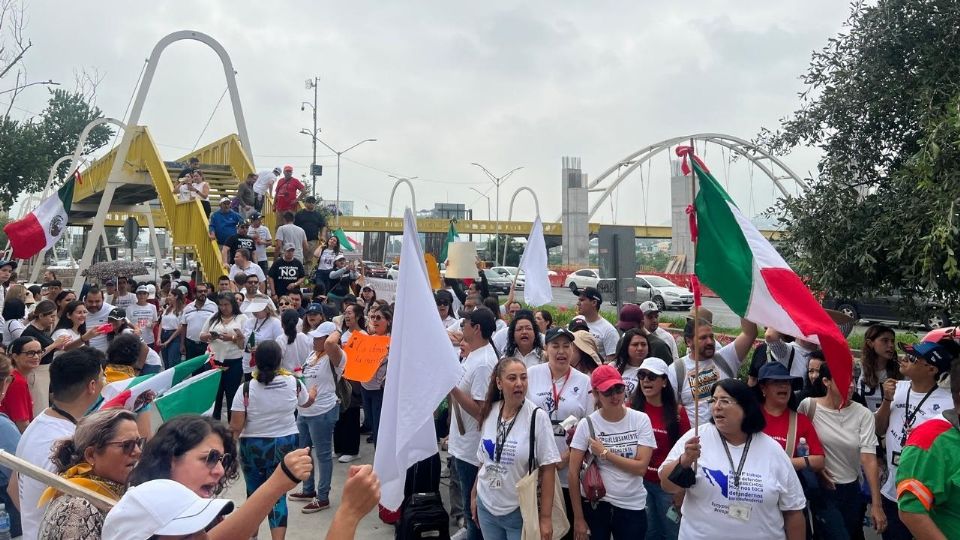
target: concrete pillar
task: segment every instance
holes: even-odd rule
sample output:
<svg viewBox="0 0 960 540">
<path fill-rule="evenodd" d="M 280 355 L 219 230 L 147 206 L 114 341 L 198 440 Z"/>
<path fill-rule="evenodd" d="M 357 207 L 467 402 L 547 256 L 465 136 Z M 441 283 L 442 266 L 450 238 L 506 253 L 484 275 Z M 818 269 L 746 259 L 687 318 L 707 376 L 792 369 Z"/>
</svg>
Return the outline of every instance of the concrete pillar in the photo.
<svg viewBox="0 0 960 540">
<path fill-rule="evenodd" d="M 588 198 L 587 179 L 580 167 L 580 158 L 570 157 L 564 157 L 561 177 L 562 189 L 562 224 L 563 228 L 562 239 L 563 250 L 562 261 L 563 265 L 583 266 L 588 264 L 589 233 L 588 224 Z"/>
<path fill-rule="evenodd" d="M 686 213 L 687 207 L 692 204 L 691 182 L 693 177 L 681 173 L 681 162 L 677 160 L 671 160 L 671 224 L 672 228 L 671 249 L 671 256 L 685 255 L 686 260 L 685 268 L 681 269 L 682 272 L 692 272 L 694 267 L 694 246 L 690 236 L 689 219 Z"/>
</svg>

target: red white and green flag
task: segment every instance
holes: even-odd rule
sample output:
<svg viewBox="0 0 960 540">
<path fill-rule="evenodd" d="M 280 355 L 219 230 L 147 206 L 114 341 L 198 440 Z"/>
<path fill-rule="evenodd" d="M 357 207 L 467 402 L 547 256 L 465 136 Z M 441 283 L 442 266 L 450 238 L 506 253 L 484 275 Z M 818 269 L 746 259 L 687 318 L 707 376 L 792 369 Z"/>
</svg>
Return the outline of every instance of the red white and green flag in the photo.
<svg viewBox="0 0 960 540">
<path fill-rule="evenodd" d="M 337 237 L 341 249 L 350 252 L 354 251 L 360 248 L 361 246 L 360 242 L 346 235 L 342 228 L 337 228 L 332 234 Z"/>
<path fill-rule="evenodd" d="M 56 193 L 43 200 L 36 208 L 23 218 L 9 223 L 3 229 L 9 239 L 13 252 L 13 257 L 19 259 L 27 259 L 51 247 L 59 240 L 66 229 L 68 220 L 68 216 L 72 203 L 76 176 L 72 176 Z"/>
<path fill-rule="evenodd" d="M 684 173 L 689 174 L 691 166 L 700 184 L 694 205 L 696 224 L 692 231 L 696 236 L 695 273 L 701 282 L 710 288 L 739 316 L 761 325 L 773 328 L 780 332 L 819 344 L 823 351 L 834 381 L 841 388 L 848 388 L 852 377 L 853 361 L 849 347 L 840 330 L 800 278 L 736 205 L 700 160 L 692 154 L 690 147 L 678 147 L 676 155 L 689 158 L 684 162 Z"/>
<path fill-rule="evenodd" d="M 153 402 L 161 421 L 166 421 L 176 416 L 184 414 L 195 414 L 210 415 L 214 406 L 223 371 L 219 369 L 212 369 L 186 379 L 166 391 Z"/>
<path fill-rule="evenodd" d="M 101 404 L 100 409 L 120 407 L 130 410 L 138 410 L 175 386 L 190 378 L 193 372 L 200 368 L 208 361 L 209 355 L 205 354 L 180 363 L 159 373 L 144 375 L 111 383 L 104 387 L 101 394 L 105 401 Z"/>
</svg>

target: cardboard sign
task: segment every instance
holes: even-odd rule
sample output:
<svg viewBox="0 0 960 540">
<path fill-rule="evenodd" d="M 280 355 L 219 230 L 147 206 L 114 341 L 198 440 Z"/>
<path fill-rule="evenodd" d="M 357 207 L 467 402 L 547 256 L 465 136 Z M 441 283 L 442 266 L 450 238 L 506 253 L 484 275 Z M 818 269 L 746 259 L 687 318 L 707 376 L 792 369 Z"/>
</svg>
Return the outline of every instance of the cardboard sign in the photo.
<svg viewBox="0 0 960 540">
<path fill-rule="evenodd" d="M 379 278 L 364 277 L 364 285 L 370 286 L 376 293 L 378 299 L 382 299 L 390 303 L 395 302 L 397 287 L 397 283 L 395 280 Z"/>
<path fill-rule="evenodd" d="M 439 269 L 438 263 L 432 254 L 428 253 L 424 255 L 426 270 L 427 268 L 427 276 L 432 290 L 438 290 L 443 288 L 443 281 Z"/>
<path fill-rule="evenodd" d="M 348 358 L 343 376 L 353 381 L 367 382 L 373 378 L 381 363 L 388 356 L 390 341 L 390 336 L 381 336 L 353 333 L 343 349 Z"/>
</svg>

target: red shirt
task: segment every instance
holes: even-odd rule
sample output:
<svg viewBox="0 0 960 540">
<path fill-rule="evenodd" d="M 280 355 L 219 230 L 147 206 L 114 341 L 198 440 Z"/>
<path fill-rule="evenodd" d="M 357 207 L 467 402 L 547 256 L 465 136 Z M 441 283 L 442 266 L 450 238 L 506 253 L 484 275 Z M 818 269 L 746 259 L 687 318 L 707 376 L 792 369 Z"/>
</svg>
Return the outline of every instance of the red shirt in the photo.
<svg viewBox="0 0 960 540">
<path fill-rule="evenodd" d="M 671 440 L 665 426 L 663 408 L 646 403 L 643 410 L 650 417 L 657 447 L 653 451 L 647 472 L 643 478 L 649 482 L 660 484 L 658 469 L 663 462 L 677 440 Z M 678 435 L 683 436 L 691 427 L 686 411 L 683 407 L 679 407 L 678 418 L 680 427 Z"/>
<path fill-rule="evenodd" d="M 801 438 L 805 438 L 809 448 L 809 455 L 824 455 L 822 445 L 810 419 L 804 414 L 798 413 L 797 418 L 797 429 L 794 453 L 794 457 L 798 457 L 795 449 L 799 446 Z M 766 426 L 763 432 L 776 440 L 785 449 L 789 426 L 789 414 L 787 410 L 779 416 L 773 416 L 763 408 L 763 414 L 766 421 Z"/>
<path fill-rule="evenodd" d="M 281 177 L 276 186 L 275 197 L 275 208 L 276 212 L 292 211 L 296 209 L 297 195 L 297 190 L 301 191 L 305 190 L 305 185 L 294 177 L 289 178 Z"/>
<path fill-rule="evenodd" d="M 9 386 L 3 399 L 0 403 L 0 412 L 5 413 L 13 422 L 30 422 L 33 418 L 33 405 L 32 398 L 30 394 L 27 380 L 16 370 L 12 370 L 13 380 Z"/>
</svg>

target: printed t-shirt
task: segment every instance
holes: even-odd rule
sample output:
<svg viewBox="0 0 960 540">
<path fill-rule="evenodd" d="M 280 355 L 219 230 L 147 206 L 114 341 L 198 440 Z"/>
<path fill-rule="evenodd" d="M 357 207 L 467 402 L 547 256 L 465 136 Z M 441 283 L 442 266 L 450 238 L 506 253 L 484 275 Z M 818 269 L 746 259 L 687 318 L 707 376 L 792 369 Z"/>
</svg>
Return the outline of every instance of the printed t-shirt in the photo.
<svg viewBox="0 0 960 540">
<path fill-rule="evenodd" d="M 730 377 L 715 362 L 713 358 L 700 361 L 700 371 L 695 381 L 691 381 L 690 373 L 694 370 L 696 364 L 689 354 L 679 360 L 685 367 L 687 375 L 682 383 L 682 388 L 678 386 L 676 370 L 672 365 L 667 371 L 667 376 L 675 392 L 678 392 L 678 400 L 685 408 L 692 423 L 695 419 L 695 403 L 692 389 L 694 385 L 698 390 L 699 398 L 699 425 L 709 423 L 711 416 L 709 399 L 712 394 L 714 384 Z M 734 342 L 715 350 L 715 357 L 719 356 L 724 359 L 735 376 L 738 371 L 742 361 L 737 355 Z"/>
<path fill-rule="evenodd" d="M 789 459 L 779 444 L 764 433 L 754 434 L 741 473 L 739 487 L 735 484 L 735 467 L 739 467 L 746 445 L 729 445 L 730 457 L 726 454 L 721 437 L 714 424 L 707 424 L 700 427 L 701 455 L 697 463 L 695 484 L 685 491 L 679 537 L 688 540 L 742 540 L 746 538 L 785 539 L 783 511 L 803 510 L 806 502 L 800 482 Z M 665 461 L 670 462 L 680 458 L 687 440 L 694 436 L 694 431 L 690 430 L 680 438 L 670 451 Z M 748 519 L 742 520 L 731 515 L 731 505 L 747 508 Z"/>
<path fill-rule="evenodd" d="M 246 412 L 246 422 L 239 437 L 274 438 L 298 434 L 294 413 L 298 406 L 306 402 L 308 398 L 307 391 L 292 375 L 277 375 L 271 382 L 265 385 L 254 379 L 249 382 L 249 400 L 246 407 L 244 403 L 243 386 L 236 393 L 230 409 L 235 412 Z"/>
<path fill-rule="evenodd" d="M 218 308 L 216 303 L 210 300 L 207 300 L 198 308 L 195 301 L 187 305 L 180 317 L 180 324 L 186 325 L 186 338 L 196 342 L 200 341 L 199 336 L 205 323 L 216 313 Z"/>
<path fill-rule="evenodd" d="M 250 336 L 255 335 L 255 344 L 259 344 L 267 341 L 273 341 L 283 335 L 282 327 L 280 321 L 277 317 L 268 317 L 264 319 L 258 319 L 253 316 L 249 316 L 245 321 L 243 327 L 243 333 L 245 337 L 245 343 L 249 344 Z M 244 373 L 249 373 L 253 371 L 255 359 L 255 355 L 253 355 L 246 349 L 250 348 L 245 346 L 243 356 L 243 369 Z"/>
<path fill-rule="evenodd" d="M 817 433 L 811 421 L 805 414 L 797 413 L 796 432 L 793 457 L 800 457 L 797 451 L 800 445 L 800 438 L 805 439 L 809 449 L 808 455 L 824 455 L 824 450 Z M 785 449 L 789 430 L 789 421 L 790 415 L 788 410 L 777 416 L 770 414 L 767 410 L 762 408 L 763 415 L 766 421 L 766 426 L 763 431 L 777 442 Z"/>
<path fill-rule="evenodd" d="M 469 354 L 462 364 L 464 371 L 463 375 L 457 386 L 470 397 L 475 400 L 485 400 L 490 380 L 498 359 L 496 354 L 491 345 L 487 344 Z M 459 422 L 456 413 L 451 412 L 451 424 L 448 442 L 449 453 L 458 459 L 479 466 L 480 464 L 477 458 L 477 449 L 480 443 L 480 436 L 479 425 L 476 419 L 465 411 L 461 410 L 459 415 L 463 421 L 464 435 L 460 434 Z"/>
<path fill-rule="evenodd" d="M 277 257 L 268 271 L 268 276 L 274 280 L 277 295 L 283 295 L 287 294 L 289 285 L 295 283 L 305 276 L 305 270 L 301 261 L 295 258 L 290 261 L 283 260 L 283 257 Z"/>
<path fill-rule="evenodd" d="M 501 443 L 499 435 L 500 413 L 503 402 L 495 403 L 483 423 L 474 457 L 480 467 L 477 482 L 477 494 L 486 509 L 492 514 L 498 516 L 509 514 L 520 506 L 515 484 L 529 473 L 530 437 L 531 420 L 536 413 L 534 445 L 535 459 L 541 466 L 560 462 L 560 457 L 556 447 L 551 440 L 553 436 L 550 423 L 544 411 L 526 399 Z M 512 419 L 505 422 L 506 427 L 511 424 Z"/>
<path fill-rule="evenodd" d="M 826 468 L 829 470 L 835 482 L 844 484 L 856 481 L 860 478 L 860 454 L 875 454 L 878 441 L 875 431 L 875 422 L 873 414 L 860 404 L 851 401 L 847 406 L 839 410 L 833 409 L 818 403 L 811 420 L 824 450 Z M 809 416 L 813 398 L 805 398 L 800 405 L 797 411 Z"/>
<path fill-rule="evenodd" d="M 658 469 L 675 443 L 670 437 L 664 420 L 663 407 L 654 406 L 649 403 L 645 403 L 644 410 L 650 420 L 656 443 L 647 472 L 643 478 L 649 482 L 660 484 Z M 691 425 L 684 408 L 678 406 L 678 418 L 679 426 L 678 435 L 681 436 L 691 429 Z"/>
<path fill-rule="evenodd" d="M 586 321 L 588 327 L 590 332 L 597 340 L 599 346 L 601 358 L 615 354 L 617 344 L 620 338 L 619 332 L 612 324 L 601 316 L 594 322 Z"/>
<path fill-rule="evenodd" d="M 625 384 L 625 396 L 628 402 L 632 399 L 636 390 L 639 386 L 638 374 L 640 367 L 627 364 L 624 368 L 623 372 L 621 376 Z"/>
<path fill-rule="evenodd" d="M 579 420 L 594 410 L 589 376 L 570 367 L 568 375 L 554 381 L 548 362 L 528 368 L 528 382 L 527 399 L 546 412 L 554 429 L 560 428 L 559 423 L 572 416 Z M 559 454 L 568 451 L 565 430 L 562 435 L 553 435 Z M 561 486 L 568 487 L 566 464 L 562 469 L 558 469 Z"/>
<path fill-rule="evenodd" d="M 868 386 L 865 380 L 862 371 L 857 381 L 856 388 L 866 403 L 867 408 L 872 412 L 876 412 L 880 407 L 882 403 L 882 383 L 891 376 L 886 369 L 880 369 L 877 373 L 879 384 L 875 387 Z"/>
<path fill-rule="evenodd" d="M 115 307 L 122 308 L 126 310 L 130 308 L 130 306 L 135 305 L 137 301 L 135 293 L 129 292 L 122 295 L 116 295 L 113 297 L 111 302 Z M 88 325 L 89 323 L 89 315 L 88 317 Z"/>
<path fill-rule="evenodd" d="M 86 329 L 97 328 L 107 322 L 107 317 L 114 306 L 105 301 L 102 305 L 101 309 L 97 312 L 89 312 L 86 319 Z M 91 338 L 88 345 L 106 353 L 108 342 L 106 335 L 102 334 L 98 334 Z M 132 303 L 135 303 L 135 295 L 130 295 L 134 297 Z"/>
<path fill-rule="evenodd" d="M 60 439 L 71 438 L 75 431 L 75 425 L 69 421 L 42 413 L 28 425 L 22 435 L 16 451 L 17 456 L 47 471 L 55 472 L 55 467 L 50 458 L 53 444 Z M 46 506 L 38 508 L 38 503 L 46 485 L 25 475 L 18 475 L 21 519 L 24 540 L 34 540 L 38 538 L 39 528 Z"/>
<path fill-rule="evenodd" d="M 327 412 L 337 405 L 336 386 L 328 356 L 324 353 L 318 361 L 314 362 L 314 356 L 310 356 L 302 365 L 302 372 L 306 388 L 309 389 L 315 386 L 318 388 L 315 402 L 308 408 L 299 407 L 299 414 L 307 417 L 316 416 Z M 343 375 L 347 358 L 343 354 L 340 364 L 335 368 L 339 378 Z"/>
<path fill-rule="evenodd" d="M 626 413 L 623 419 L 616 422 L 610 422 L 603 418 L 600 411 L 595 411 L 587 417 L 593 422 L 595 436 L 611 453 L 630 459 L 636 459 L 638 445 L 656 449 L 655 437 L 649 417 L 645 413 L 630 409 L 623 409 Z M 644 510 L 646 506 L 646 491 L 643 485 L 643 476 L 627 473 L 607 460 L 596 458 L 607 494 L 601 500 L 609 503 L 618 508 L 632 510 Z M 570 447 L 589 453 L 590 430 L 586 417 L 579 422 Z M 585 495 L 581 487 L 581 495 Z"/>
<path fill-rule="evenodd" d="M 224 246 L 228 247 L 228 264 L 234 264 L 234 259 L 237 249 L 247 249 L 251 254 L 251 260 L 259 260 L 252 254 L 256 253 L 256 246 L 252 237 L 248 235 L 233 234 L 235 235 L 230 236 L 224 244 Z"/>
<path fill-rule="evenodd" d="M 890 413 L 888 426 L 885 436 L 886 459 L 889 473 L 886 480 L 881 488 L 882 495 L 892 501 L 897 501 L 896 488 L 896 476 L 897 464 L 901 456 L 903 441 L 907 440 L 911 431 L 925 421 L 939 416 L 945 411 L 952 410 L 954 406 L 950 391 L 935 385 L 934 389 L 925 400 L 926 392 L 918 393 L 910 390 L 911 381 L 899 381 L 896 387 Z M 914 418 L 909 429 L 906 425 L 907 407 L 907 398 L 909 394 L 909 414 Z"/>
<path fill-rule="evenodd" d="M 127 318 L 130 323 L 140 329 L 140 338 L 148 345 L 153 345 L 154 341 L 154 326 L 158 319 L 157 308 L 152 304 L 148 303 L 144 305 L 135 304 L 127 309 Z"/>
<path fill-rule="evenodd" d="M 903 450 L 896 476 L 899 508 L 901 512 L 928 514 L 947 539 L 960 538 L 960 441 L 960 432 L 957 427 L 956 414 L 949 410 L 943 415 L 925 422 L 912 431 Z"/>
</svg>

